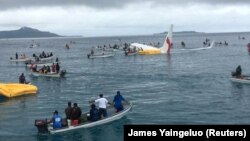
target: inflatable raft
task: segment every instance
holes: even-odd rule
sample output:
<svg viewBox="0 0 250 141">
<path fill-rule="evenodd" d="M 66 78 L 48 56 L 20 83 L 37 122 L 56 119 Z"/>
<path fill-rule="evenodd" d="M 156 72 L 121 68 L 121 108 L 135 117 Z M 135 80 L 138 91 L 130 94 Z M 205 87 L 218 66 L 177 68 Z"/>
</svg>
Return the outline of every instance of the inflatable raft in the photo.
<svg viewBox="0 0 250 141">
<path fill-rule="evenodd" d="M 30 84 L 26 84 L 12 83 L 0 83 L 0 95 L 2 95 L 9 98 L 23 95 L 30 94 L 35 94 L 37 91 L 39 89 L 35 86 Z"/>
</svg>

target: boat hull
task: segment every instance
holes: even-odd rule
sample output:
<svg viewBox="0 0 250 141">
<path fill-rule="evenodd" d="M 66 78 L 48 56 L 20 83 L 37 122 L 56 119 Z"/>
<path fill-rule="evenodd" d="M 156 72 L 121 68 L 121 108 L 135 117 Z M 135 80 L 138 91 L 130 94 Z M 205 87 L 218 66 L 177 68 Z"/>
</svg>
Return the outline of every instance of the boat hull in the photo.
<svg viewBox="0 0 250 141">
<path fill-rule="evenodd" d="M 102 54 L 92 55 L 88 54 L 88 58 L 92 59 L 95 58 L 102 58 L 113 57 L 115 55 L 113 54 Z"/>
<path fill-rule="evenodd" d="M 232 76 L 231 81 L 234 82 L 246 84 L 250 84 L 250 77 L 237 78 L 233 77 Z"/>
<path fill-rule="evenodd" d="M 47 124 L 48 132 L 51 134 L 61 133 L 64 132 L 79 129 L 84 128 L 88 128 L 97 126 L 112 122 L 121 118 L 125 116 L 132 108 L 132 103 L 128 102 L 127 101 L 124 105 L 124 110 L 120 111 L 121 112 L 116 113 L 116 109 L 112 106 L 109 106 L 107 109 L 108 117 L 100 119 L 100 120 L 93 122 L 87 120 L 87 115 L 89 114 L 88 112 L 83 114 L 82 113 L 81 119 L 82 123 L 77 125 L 69 126 L 58 129 L 53 129 L 52 125 L 51 124 Z"/>
<path fill-rule="evenodd" d="M 64 74 L 61 73 L 63 72 L 55 73 L 47 73 L 33 72 L 32 70 L 30 74 L 33 76 L 40 77 L 55 77 L 59 78 L 60 77 L 64 77 L 66 72 L 66 70 Z"/>
</svg>

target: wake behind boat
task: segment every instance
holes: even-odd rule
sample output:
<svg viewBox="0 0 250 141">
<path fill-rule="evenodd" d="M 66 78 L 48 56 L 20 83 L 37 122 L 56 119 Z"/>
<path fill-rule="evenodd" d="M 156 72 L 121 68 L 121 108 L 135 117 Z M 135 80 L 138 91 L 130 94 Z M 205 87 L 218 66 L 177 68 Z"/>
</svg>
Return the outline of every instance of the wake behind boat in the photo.
<svg viewBox="0 0 250 141">
<path fill-rule="evenodd" d="M 69 131 L 77 129 L 94 127 L 97 126 L 105 124 L 119 119 L 123 117 L 130 111 L 132 107 L 132 103 L 128 101 L 126 101 L 123 106 L 124 106 L 124 109 L 121 111 L 117 113 L 115 108 L 112 106 L 107 107 L 107 110 L 108 116 L 99 120 L 91 122 L 91 121 L 88 120 L 89 111 L 81 115 L 81 123 L 77 125 L 67 125 L 67 122 L 65 122 L 65 124 L 62 128 L 58 129 L 53 129 L 53 127 L 51 123 L 47 123 L 49 122 L 45 119 L 46 120 L 35 120 L 35 125 L 38 129 L 38 131 L 43 133 L 46 132 L 52 134 L 54 134 Z M 64 121 L 66 120 L 65 118 Z"/>
</svg>

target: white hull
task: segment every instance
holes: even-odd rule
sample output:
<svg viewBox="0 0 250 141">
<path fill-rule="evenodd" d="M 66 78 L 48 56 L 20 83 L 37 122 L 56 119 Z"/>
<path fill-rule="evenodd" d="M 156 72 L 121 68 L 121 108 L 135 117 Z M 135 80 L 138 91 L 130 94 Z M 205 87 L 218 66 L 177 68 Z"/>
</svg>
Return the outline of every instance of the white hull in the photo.
<svg viewBox="0 0 250 141">
<path fill-rule="evenodd" d="M 108 123 L 119 119 L 126 115 L 131 109 L 132 108 L 132 104 L 131 103 L 127 103 L 129 104 L 124 105 L 124 110 L 118 113 L 115 113 L 115 111 L 114 107 L 110 107 L 107 111 L 109 116 L 100 120 L 93 122 L 88 121 L 84 123 L 78 125 L 66 127 L 59 129 L 54 129 L 50 127 L 48 127 L 49 133 L 53 134 L 67 131 L 83 128 L 87 128 L 96 126 Z M 84 113 L 82 116 L 86 115 L 88 113 Z"/>
<path fill-rule="evenodd" d="M 214 41 L 212 41 L 211 45 L 207 47 L 193 48 L 191 48 L 187 49 L 189 48 L 185 49 L 175 49 L 178 50 L 191 51 L 196 51 L 203 50 L 207 50 L 212 48 L 214 44 Z"/>
<path fill-rule="evenodd" d="M 58 78 L 63 76 L 59 75 L 62 73 L 46 73 L 48 74 L 44 73 L 34 72 L 31 71 L 31 73 L 30 71 L 31 75 L 38 77 L 42 76 L 45 77 L 57 77 Z"/>
<path fill-rule="evenodd" d="M 9 61 L 14 62 L 27 62 L 32 60 L 28 58 L 23 58 L 25 59 L 12 59 Z"/>
<path fill-rule="evenodd" d="M 95 55 L 89 55 L 88 58 L 102 58 L 113 57 L 115 55 L 113 54 L 97 54 Z"/>
<path fill-rule="evenodd" d="M 250 77 L 238 78 L 232 77 L 231 80 L 233 82 L 242 83 L 246 84 L 250 84 Z"/>
<path fill-rule="evenodd" d="M 39 57 L 39 61 L 43 62 L 46 61 L 52 61 L 54 58 L 54 56 L 50 56 L 52 57 L 42 58 Z M 32 61 L 35 61 L 35 59 L 34 57 Z"/>
</svg>

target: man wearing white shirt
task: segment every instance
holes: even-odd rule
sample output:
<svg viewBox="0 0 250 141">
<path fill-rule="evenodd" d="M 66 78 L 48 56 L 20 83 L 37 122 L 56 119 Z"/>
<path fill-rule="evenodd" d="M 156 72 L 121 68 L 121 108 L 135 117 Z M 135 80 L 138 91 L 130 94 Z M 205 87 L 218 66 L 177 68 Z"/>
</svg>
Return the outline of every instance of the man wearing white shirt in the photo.
<svg viewBox="0 0 250 141">
<path fill-rule="evenodd" d="M 100 94 L 99 96 L 100 98 L 95 100 L 94 102 L 99 104 L 99 111 L 100 119 L 103 114 L 103 117 L 107 117 L 107 112 L 106 107 L 107 109 L 107 104 L 110 104 L 107 99 L 103 97 L 103 94 Z"/>
</svg>

